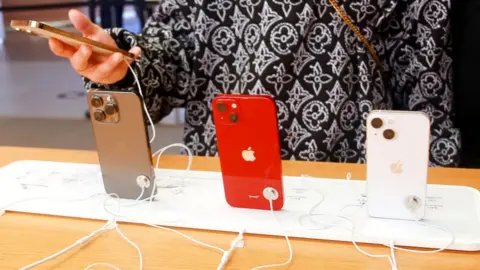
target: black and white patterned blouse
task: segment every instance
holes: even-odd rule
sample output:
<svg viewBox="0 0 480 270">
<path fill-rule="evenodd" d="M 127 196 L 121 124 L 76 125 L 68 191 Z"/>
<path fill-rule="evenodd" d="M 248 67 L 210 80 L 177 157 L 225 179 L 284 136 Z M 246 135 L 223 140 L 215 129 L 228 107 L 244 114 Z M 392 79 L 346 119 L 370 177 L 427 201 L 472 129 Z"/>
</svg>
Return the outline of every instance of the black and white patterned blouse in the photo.
<svg viewBox="0 0 480 270">
<path fill-rule="evenodd" d="M 460 135 L 452 120 L 452 67 L 449 13 L 451 0 L 335 0 L 259 0 L 162 0 L 140 36 L 122 29 L 107 29 L 121 48 L 128 49 L 139 45 L 143 50 L 140 59 L 135 62 L 135 70 L 139 75 L 149 112 L 155 121 L 159 121 L 176 107 L 186 107 L 184 141 L 196 155 L 213 156 L 217 154 L 215 130 L 212 120 L 211 105 L 213 97 L 221 93 L 266 94 L 273 96 L 277 103 L 282 158 L 296 160 L 351 162 L 365 162 L 365 124 L 367 113 L 374 109 L 406 109 L 426 112 L 432 118 L 431 141 L 431 166 L 456 166 L 459 161 Z M 369 42 L 380 60 L 380 65 L 363 42 L 339 15 L 335 8 L 337 4 Z M 136 89 L 132 75 L 128 74 L 123 80 L 114 85 L 97 85 L 85 79 L 86 88 L 99 87 L 109 89 Z"/>
</svg>

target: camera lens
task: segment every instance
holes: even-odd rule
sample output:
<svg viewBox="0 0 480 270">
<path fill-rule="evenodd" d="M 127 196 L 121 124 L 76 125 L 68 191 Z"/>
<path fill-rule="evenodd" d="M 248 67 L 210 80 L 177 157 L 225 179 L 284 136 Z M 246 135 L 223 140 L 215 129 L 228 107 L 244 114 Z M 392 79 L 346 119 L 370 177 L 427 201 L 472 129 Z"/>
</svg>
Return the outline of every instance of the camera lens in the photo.
<svg viewBox="0 0 480 270">
<path fill-rule="evenodd" d="M 110 103 L 106 105 L 104 109 L 106 114 L 112 116 L 110 115 L 114 115 L 117 111 L 117 106 L 115 104 L 111 103 Z"/>
<path fill-rule="evenodd" d="M 238 120 L 238 115 L 236 113 L 232 113 L 229 115 L 229 119 L 232 123 L 236 123 Z"/>
<path fill-rule="evenodd" d="M 395 133 L 394 131 L 390 129 L 386 129 L 383 133 L 384 138 L 388 140 L 390 140 L 394 138 L 395 137 Z"/>
<path fill-rule="evenodd" d="M 101 110 L 96 110 L 93 115 L 95 120 L 101 122 L 105 120 L 106 118 L 106 117 L 105 113 Z"/>
<path fill-rule="evenodd" d="M 97 108 L 103 105 L 103 99 L 102 101 L 101 97 L 97 96 L 93 96 L 91 99 L 90 103 L 93 107 Z"/>
<path fill-rule="evenodd" d="M 217 108 L 219 112 L 225 112 L 227 108 L 227 106 L 223 103 L 218 103 Z"/>
<path fill-rule="evenodd" d="M 381 127 L 382 127 L 383 123 L 382 119 L 378 118 L 374 118 L 371 122 L 372 127 L 373 127 L 377 129 Z"/>
</svg>

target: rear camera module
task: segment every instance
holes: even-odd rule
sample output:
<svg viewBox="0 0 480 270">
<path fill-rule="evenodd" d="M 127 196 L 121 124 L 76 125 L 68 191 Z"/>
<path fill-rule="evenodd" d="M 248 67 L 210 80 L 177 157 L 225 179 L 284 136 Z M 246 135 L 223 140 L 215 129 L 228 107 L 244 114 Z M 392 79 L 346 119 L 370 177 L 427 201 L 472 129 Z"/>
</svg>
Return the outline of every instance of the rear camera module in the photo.
<svg viewBox="0 0 480 270">
<path fill-rule="evenodd" d="M 382 119 L 378 118 L 374 118 L 371 122 L 371 126 L 376 129 L 381 128 L 383 126 L 383 122 Z"/>
<path fill-rule="evenodd" d="M 106 114 L 112 116 L 110 115 L 114 115 L 117 111 L 117 107 L 114 103 L 110 103 L 106 105 L 104 109 Z"/>
<path fill-rule="evenodd" d="M 105 120 L 106 119 L 106 115 L 105 115 L 104 111 L 100 110 L 96 110 L 93 115 L 95 120 L 101 122 Z"/>
<path fill-rule="evenodd" d="M 96 108 L 101 107 L 103 105 L 103 101 L 101 97 L 97 96 L 93 96 L 91 99 L 90 103 L 91 105 L 92 106 Z"/>
<path fill-rule="evenodd" d="M 225 112 L 227 108 L 227 106 L 223 103 L 218 103 L 217 106 L 217 110 L 220 112 Z"/>
<path fill-rule="evenodd" d="M 238 121 L 238 115 L 235 113 L 231 113 L 229 116 L 229 120 L 233 123 L 239 122 Z"/>
<path fill-rule="evenodd" d="M 383 133 L 384 138 L 388 140 L 390 140 L 394 138 L 395 136 L 395 132 L 391 129 L 386 129 Z"/>
</svg>

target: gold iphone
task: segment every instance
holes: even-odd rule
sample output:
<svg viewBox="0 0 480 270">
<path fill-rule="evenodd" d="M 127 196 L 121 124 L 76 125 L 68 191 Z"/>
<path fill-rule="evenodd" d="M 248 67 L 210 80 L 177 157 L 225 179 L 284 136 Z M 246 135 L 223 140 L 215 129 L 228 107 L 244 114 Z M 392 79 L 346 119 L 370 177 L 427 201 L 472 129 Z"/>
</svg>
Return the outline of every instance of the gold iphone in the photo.
<svg viewBox="0 0 480 270">
<path fill-rule="evenodd" d="M 82 45 L 87 45 L 91 47 L 94 53 L 107 56 L 116 53 L 121 53 L 126 60 L 131 60 L 135 59 L 135 55 L 124 50 L 102 43 L 68 32 L 62 30 L 48 25 L 44 23 L 32 20 L 12 20 L 10 26 L 14 29 L 18 31 L 33 35 L 38 36 L 49 39 L 50 38 L 54 38 L 61 41 L 66 44 L 78 49 Z"/>
<path fill-rule="evenodd" d="M 141 98 L 135 92 L 120 92 L 92 90 L 87 95 L 94 135 L 105 189 L 107 193 L 116 193 L 120 198 L 129 199 L 145 199 L 152 195 L 153 184 L 155 179 L 151 150 L 148 137 L 148 129 L 144 119 L 144 111 Z"/>
</svg>

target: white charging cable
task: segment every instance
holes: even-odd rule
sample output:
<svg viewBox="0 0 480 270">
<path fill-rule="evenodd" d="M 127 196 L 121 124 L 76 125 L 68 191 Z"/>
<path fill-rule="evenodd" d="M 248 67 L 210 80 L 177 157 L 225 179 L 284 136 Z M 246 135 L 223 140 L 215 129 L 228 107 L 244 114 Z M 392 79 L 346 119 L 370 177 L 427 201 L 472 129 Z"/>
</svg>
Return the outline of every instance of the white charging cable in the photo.
<svg viewBox="0 0 480 270">
<path fill-rule="evenodd" d="M 343 216 L 336 214 L 338 215 L 332 214 L 314 214 L 310 215 L 310 218 L 316 216 L 327 216 L 333 218 L 345 220 L 351 224 L 351 228 L 342 226 L 331 222 L 321 222 L 315 221 L 316 224 L 322 224 L 323 226 L 319 228 L 307 228 L 310 230 L 324 230 L 333 227 L 345 229 L 351 232 L 351 241 L 354 246 L 357 250 L 359 252 L 366 256 L 373 258 L 387 258 L 391 266 L 391 270 L 397 270 L 397 264 L 395 256 L 380 254 L 372 254 L 367 252 L 360 248 L 360 247 L 355 240 L 355 235 L 360 233 L 355 232 L 355 223 L 348 217 Z M 394 246 L 390 244 L 391 245 L 385 245 L 391 248 L 391 254 L 395 254 L 393 250 Z M 301 226 L 303 224 L 300 222 Z M 308 215 L 304 215 L 304 217 L 306 216 Z"/>
<path fill-rule="evenodd" d="M 450 240 L 446 245 L 442 247 L 437 249 L 425 250 L 418 250 L 403 248 L 398 247 L 394 246 L 392 247 L 396 250 L 414 253 L 423 254 L 432 254 L 441 252 L 447 249 L 452 245 L 455 243 L 455 238 L 456 240 L 455 234 L 450 230 L 444 227 L 433 224 L 428 224 L 424 222 L 422 222 L 417 219 L 413 221 L 418 225 L 440 230 L 445 232 L 445 233 L 450 235 Z"/>
<path fill-rule="evenodd" d="M 128 243 L 135 249 L 138 255 L 139 259 L 139 269 L 142 270 L 143 268 L 143 255 L 139 246 L 127 237 L 120 229 L 117 223 L 115 218 L 113 218 L 112 221 L 114 223 L 114 227 L 118 234 Z M 85 270 L 87 270 L 95 266 L 107 266 L 113 269 L 120 269 L 115 266 L 111 264 L 103 263 L 95 263 L 86 267 Z"/>
<path fill-rule="evenodd" d="M 71 245 L 54 254 L 51 255 L 43 259 L 28 265 L 24 267 L 20 268 L 20 270 L 28 270 L 45 263 L 68 252 L 73 249 L 86 243 L 90 240 L 99 235 L 109 230 L 113 229 L 116 225 L 115 223 L 110 220 L 105 223 L 106 224 L 99 229 L 93 232 L 86 236 L 81 238 Z"/>
<path fill-rule="evenodd" d="M 71 245 L 65 248 L 58 252 L 36 262 L 30 264 L 24 267 L 20 268 L 20 270 L 28 270 L 45 263 L 58 257 L 84 244 L 107 231 L 115 228 L 120 235 L 125 240 L 136 249 L 140 257 L 140 269 L 144 268 L 143 267 L 143 262 L 140 249 L 136 244 L 123 234 L 115 220 L 116 219 L 111 219 L 106 222 L 106 224 L 99 229 L 93 232 L 86 236 L 81 238 L 75 242 Z M 103 194 L 95 194 L 86 198 L 78 199 L 73 199 L 69 200 L 65 199 L 62 201 L 78 201 L 87 200 L 95 196 L 102 195 L 106 196 Z M 39 197 L 37 198 L 25 199 L 8 205 L 11 206 L 14 204 L 36 199 L 46 199 L 43 197 Z M 119 269 L 117 268 L 113 266 L 114 269 Z M 101 265 L 105 265 L 103 262 Z M 88 269 L 89 267 L 85 268 Z"/>
<path fill-rule="evenodd" d="M 315 224 L 317 226 L 321 225 L 312 218 L 315 216 L 315 212 L 320 205 L 324 202 L 326 197 L 321 191 L 306 183 L 305 179 L 313 177 L 306 175 L 301 175 L 302 184 L 310 190 L 315 191 L 320 197 L 319 201 L 312 206 L 307 214 L 299 216 L 298 222 L 300 226 L 304 227 L 303 223 L 303 219 L 308 218 L 310 222 Z M 336 215 L 331 215 L 334 217 L 340 215 L 345 209 L 353 207 L 362 207 L 366 202 L 362 197 L 357 199 L 358 204 L 352 204 L 346 205 L 339 210 Z M 336 224 L 332 223 L 326 223 L 322 222 L 322 224 L 327 226 L 319 228 L 321 227 L 308 228 L 311 230 L 325 230 L 330 228 Z M 351 174 L 349 171 L 346 176 L 346 180 L 351 180 Z"/>
<path fill-rule="evenodd" d="M 311 227 L 307 229 L 312 230 L 324 230 L 329 229 L 333 227 L 342 228 L 351 231 L 351 241 L 355 248 L 361 253 L 366 256 L 374 258 L 387 258 L 391 264 L 392 270 L 397 270 L 397 264 L 394 257 L 392 259 L 391 255 L 382 255 L 372 254 L 365 251 L 358 246 L 355 240 L 354 222 L 350 218 L 340 215 L 344 210 L 351 207 L 357 207 L 360 209 L 366 203 L 365 200 L 358 199 L 359 203 L 357 204 L 350 204 L 346 205 L 339 210 L 338 210 L 336 214 L 314 214 L 315 210 L 323 203 L 326 197 L 321 191 L 314 188 L 310 185 L 305 185 L 310 189 L 316 191 L 321 197 L 321 199 L 311 207 L 308 213 L 299 217 L 298 222 L 300 226 L 304 227 L 303 223 L 303 219 L 308 218 L 310 222 L 314 223 L 317 226 L 322 226 L 320 227 Z M 332 221 L 330 222 L 319 222 L 312 218 L 318 216 L 330 217 L 333 219 L 340 219 L 348 221 L 352 226 L 352 228 L 347 228 L 340 225 Z M 351 174 L 349 171 L 346 176 L 346 180 L 351 180 Z M 305 186 L 304 178 L 310 176 L 302 175 L 302 182 Z M 391 249 L 391 253 L 394 254 L 392 247 Z"/>
<path fill-rule="evenodd" d="M 184 186 L 185 179 L 189 171 L 190 171 L 193 160 L 193 154 L 189 148 L 185 145 L 180 143 L 175 143 L 170 145 L 169 145 L 160 149 L 153 154 L 153 156 L 157 156 L 155 167 L 157 169 L 159 168 L 160 162 L 161 157 L 165 151 L 169 149 L 174 147 L 178 147 L 182 148 L 187 151 L 188 157 L 188 163 L 183 175 L 182 178 L 180 185 L 159 186 L 159 188 L 173 188 L 174 192 L 179 194 L 182 190 Z"/>
<path fill-rule="evenodd" d="M 132 73 L 135 79 L 139 92 L 140 95 L 142 99 L 143 108 L 144 108 L 146 116 L 150 125 L 152 131 L 152 135 L 150 139 L 150 143 L 153 143 L 154 139 L 155 141 L 156 133 L 155 126 L 149 112 L 145 102 L 144 94 L 143 93 L 140 82 L 137 75 L 135 71 L 131 65 L 125 58 L 124 60 L 127 64 L 129 69 Z"/>
<path fill-rule="evenodd" d="M 290 264 L 293 258 L 293 249 L 288 235 L 286 231 L 284 230 L 282 225 L 275 213 L 273 205 L 273 201 L 277 199 L 278 198 L 278 194 L 276 190 L 272 188 L 268 188 L 267 192 L 264 192 L 264 194 L 265 198 L 269 201 L 270 211 L 280 230 L 284 231 L 284 236 L 286 240 L 289 252 L 289 256 L 287 260 L 283 263 L 276 264 L 272 264 L 254 267 L 252 270 L 256 270 L 268 268 L 279 267 L 286 266 Z"/>
<path fill-rule="evenodd" d="M 223 255 L 221 259 L 220 263 L 217 268 L 217 270 L 223 270 L 226 266 L 230 259 L 231 255 L 236 248 L 240 246 L 243 241 L 243 236 L 244 232 L 242 229 L 237 236 L 232 242 L 229 250 L 223 252 Z"/>
<path fill-rule="evenodd" d="M 133 219 L 119 214 L 119 211 L 113 212 L 104 204 L 105 211 L 110 214 L 114 217 L 136 223 L 145 225 L 166 231 L 174 233 L 183 237 L 201 246 L 206 247 L 210 249 L 216 250 L 222 253 L 221 261 L 219 267 L 221 266 L 224 267 L 228 261 L 232 252 L 235 247 L 237 247 L 239 242 L 243 240 L 243 235 L 245 231 L 241 230 L 238 235 L 233 241 L 229 250 L 225 250 L 219 247 L 214 246 L 198 240 L 188 235 L 177 230 L 166 227 L 153 224 L 143 221 L 137 219 Z M 116 209 L 119 209 L 121 205 L 117 205 L 120 206 Z M 116 196 L 118 201 L 120 199 Z M 222 267 L 217 269 L 223 269 Z M 115 194 L 110 194 L 111 196 Z"/>
<path fill-rule="evenodd" d="M 161 157 L 165 151 L 171 148 L 175 147 L 179 147 L 185 149 L 188 154 L 188 163 L 186 168 L 182 177 L 181 183 L 178 185 L 157 186 L 156 179 L 153 183 L 152 192 L 150 196 L 144 199 L 140 199 L 143 195 L 146 186 L 142 186 L 142 192 L 140 196 L 133 202 L 117 204 L 122 207 L 126 207 L 135 206 L 143 203 L 149 201 L 150 214 L 152 211 L 153 202 L 159 194 L 154 194 L 157 188 L 163 189 L 161 188 L 172 188 L 174 193 L 178 194 L 182 191 L 184 184 L 185 179 L 189 171 L 190 171 L 193 160 L 193 155 L 190 149 L 186 145 L 178 143 L 175 143 L 164 147 L 155 152 L 152 156 L 152 158 L 158 157 L 156 159 L 155 169 L 159 169 L 160 161 Z M 180 220 L 164 220 L 170 222 L 176 222 Z M 104 209 L 108 212 L 106 208 L 104 203 Z"/>
<path fill-rule="evenodd" d="M 397 270 L 398 266 L 396 261 L 395 250 L 416 253 L 428 254 L 441 252 L 451 246 L 455 242 L 455 237 L 454 233 L 447 229 L 437 225 L 428 224 L 415 219 L 416 224 L 430 227 L 444 231 L 451 236 L 451 241 L 445 246 L 441 248 L 433 250 L 416 250 L 396 247 L 393 240 L 388 244 L 381 243 L 381 244 L 390 248 L 390 254 L 372 254 L 365 251 L 359 247 L 355 240 L 355 234 L 363 235 L 359 233 L 355 232 L 355 224 L 353 220 L 340 214 L 348 207 L 358 207 L 360 208 L 364 206 L 366 202 L 366 197 L 358 198 L 359 204 L 346 205 L 337 212 L 337 214 L 315 214 L 313 213 L 325 199 L 325 196 L 320 191 L 316 190 L 322 195 L 320 203 L 316 203 L 308 213 L 299 217 L 299 225 L 303 227 L 302 220 L 307 217 L 314 223 L 317 225 L 321 224 L 325 226 L 318 228 L 308 228 L 311 230 L 324 230 L 333 227 L 343 228 L 351 231 L 352 235 L 351 241 L 355 248 L 361 253 L 369 257 L 376 258 L 387 258 L 391 264 L 392 270 Z M 314 216 L 329 216 L 335 218 L 339 218 L 349 222 L 353 226 L 350 228 L 346 228 L 337 224 L 326 222 L 319 222 L 313 219 Z M 347 181 L 352 176 L 349 172 L 347 175 Z M 330 226 L 328 228 L 324 225 Z"/>
</svg>

